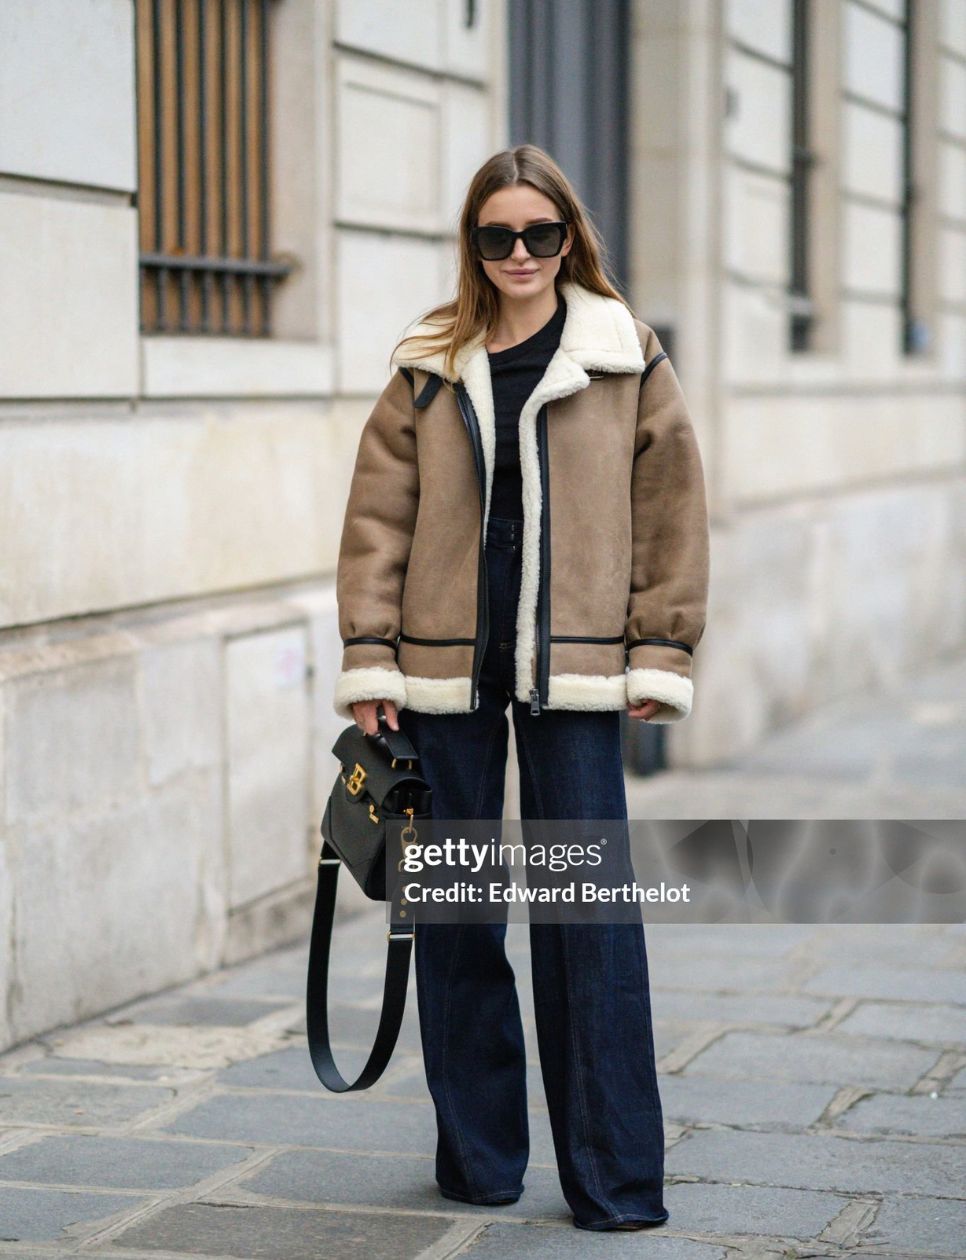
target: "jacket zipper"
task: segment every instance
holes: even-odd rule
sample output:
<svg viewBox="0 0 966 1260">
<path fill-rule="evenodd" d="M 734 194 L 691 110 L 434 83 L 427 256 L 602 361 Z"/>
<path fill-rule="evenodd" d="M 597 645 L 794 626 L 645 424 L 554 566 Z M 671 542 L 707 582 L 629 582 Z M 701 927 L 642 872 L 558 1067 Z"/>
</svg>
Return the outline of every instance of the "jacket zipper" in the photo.
<svg viewBox="0 0 966 1260">
<path fill-rule="evenodd" d="M 489 634 L 488 581 L 485 553 L 485 465 L 478 422 L 472 403 L 462 383 L 457 381 L 455 388 L 458 405 L 470 438 L 478 480 L 480 496 L 480 530 L 478 566 L 477 619 L 471 681 L 471 698 L 474 710 L 479 708 L 478 682 Z"/>
<path fill-rule="evenodd" d="M 547 437 L 548 421 L 548 408 L 546 402 L 540 409 L 537 426 L 538 462 L 541 485 L 540 558 L 537 610 L 536 675 L 536 686 L 530 689 L 530 712 L 532 716 L 540 716 L 542 702 L 549 696 L 550 639 L 550 564 L 551 558 L 550 535 L 549 464 Z"/>
</svg>

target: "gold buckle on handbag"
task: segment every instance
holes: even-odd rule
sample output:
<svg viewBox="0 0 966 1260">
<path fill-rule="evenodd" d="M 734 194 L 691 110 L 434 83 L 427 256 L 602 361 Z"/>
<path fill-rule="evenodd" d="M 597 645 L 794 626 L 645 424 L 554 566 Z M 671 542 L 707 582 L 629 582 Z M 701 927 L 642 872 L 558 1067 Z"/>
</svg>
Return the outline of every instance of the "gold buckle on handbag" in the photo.
<svg viewBox="0 0 966 1260">
<path fill-rule="evenodd" d="M 346 781 L 346 789 L 348 793 L 354 797 L 360 795 L 367 776 L 365 769 L 360 763 L 355 763 L 354 769 Z"/>
</svg>

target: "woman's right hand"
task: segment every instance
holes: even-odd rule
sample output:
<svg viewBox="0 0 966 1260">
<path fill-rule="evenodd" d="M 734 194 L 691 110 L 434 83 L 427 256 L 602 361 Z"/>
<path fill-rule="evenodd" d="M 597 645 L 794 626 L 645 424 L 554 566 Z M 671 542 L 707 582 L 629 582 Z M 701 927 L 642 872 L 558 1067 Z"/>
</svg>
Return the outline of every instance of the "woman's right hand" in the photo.
<svg viewBox="0 0 966 1260">
<path fill-rule="evenodd" d="M 377 712 L 380 705 L 384 709 L 390 728 L 394 730 L 399 730 L 398 718 L 395 703 L 389 699 L 356 702 L 351 706 L 354 718 L 358 726 L 368 735 L 376 734 L 379 726 Z"/>
</svg>

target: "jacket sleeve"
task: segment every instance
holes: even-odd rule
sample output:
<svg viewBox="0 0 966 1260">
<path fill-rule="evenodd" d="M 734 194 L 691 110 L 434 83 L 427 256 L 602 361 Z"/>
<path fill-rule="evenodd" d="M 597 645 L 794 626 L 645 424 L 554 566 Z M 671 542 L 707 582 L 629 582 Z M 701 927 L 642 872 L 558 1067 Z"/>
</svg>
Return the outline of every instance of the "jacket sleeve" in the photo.
<svg viewBox="0 0 966 1260">
<path fill-rule="evenodd" d="M 339 630 L 343 645 L 342 667 L 335 686 L 334 707 L 339 716 L 352 720 L 352 702 L 389 698 L 401 709 L 406 703 L 405 681 L 396 661 L 397 642 L 401 627 L 401 601 L 419 500 L 419 484 L 411 377 L 397 368 L 371 411 L 361 435 L 345 513 L 338 560 L 336 588 Z"/>
<path fill-rule="evenodd" d="M 632 475 L 632 573 L 625 631 L 627 654 L 627 699 L 635 705 L 648 698 L 662 702 L 651 722 L 667 723 L 687 718 L 692 708 L 693 685 L 691 676 L 693 653 L 704 632 L 709 578 L 709 525 L 703 468 L 694 428 L 679 380 L 656 335 L 650 330 L 645 347 L 646 366 L 640 390 Z"/>
</svg>

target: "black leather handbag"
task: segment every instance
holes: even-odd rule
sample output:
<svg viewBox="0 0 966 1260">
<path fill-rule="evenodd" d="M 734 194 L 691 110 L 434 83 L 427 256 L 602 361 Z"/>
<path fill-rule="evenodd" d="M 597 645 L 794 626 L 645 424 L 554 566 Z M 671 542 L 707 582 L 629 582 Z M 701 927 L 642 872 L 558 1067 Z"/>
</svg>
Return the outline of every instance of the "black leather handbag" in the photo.
<svg viewBox="0 0 966 1260">
<path fill-rule="evenodd" d="M 412 908 L 403 897 L 399 866 L 405 845 L 417 842 L 419 821 L 431 818 L 432 790 L 418 771 L 418 754 L 405 733 L 391 728 L 380 710 L 378 731 L 370 737 L 354 723 L 341 733 L 332 750 L 341 767 L 324 812 L 321 830 L 324 839 L 318 869 L 318 882 L 307 977 L 307 1038 L 314 1068 L 324 1087 L 338 1093 L 367 1088 L 381 1076 L 394 1050 L 405 1009 L 411 955 L 415 931 Z M 382 1010 L 373 1048 L 359 1077 L 350 1084 L 338 1072 L 331 1050 L 327 1008 L 329 954 L 340 865 L 345 867 L 370 899 L 390 902 L 387 957 Z M 399 852 L 387 854 L 387 844 Z"/>
</svg>

